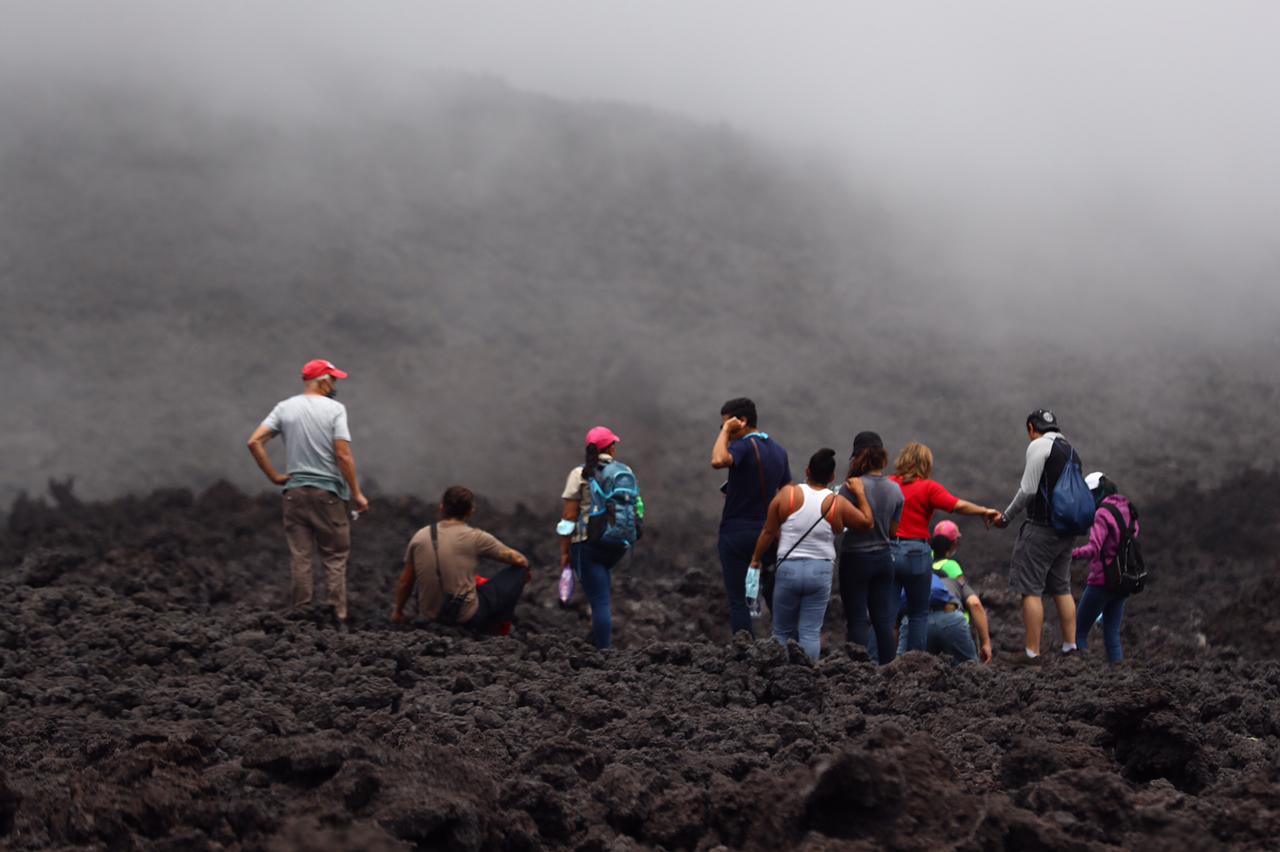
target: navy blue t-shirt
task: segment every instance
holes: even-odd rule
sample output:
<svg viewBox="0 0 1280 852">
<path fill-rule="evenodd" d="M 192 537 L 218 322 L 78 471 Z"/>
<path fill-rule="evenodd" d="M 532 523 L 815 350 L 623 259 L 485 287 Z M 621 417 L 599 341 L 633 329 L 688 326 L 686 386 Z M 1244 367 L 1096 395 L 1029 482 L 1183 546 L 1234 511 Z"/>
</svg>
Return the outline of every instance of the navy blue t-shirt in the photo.
<svg viewBox="0 0 1280 852">
<path fill-rule="evenodd" d="M 780 488 L 792 481 L 786 449 L 773 440 L 756 434 L 729 443 L 728 449 L 733 458 L 733 464 L 728 470 L 728 482 L 720 530 L 725 531 L 760 530 L 765 522 L 769 504 Z M 753 443 L 758 447 L 764 473 L 764 489 L 762 493 L 757 457 Z"/>
</svg>

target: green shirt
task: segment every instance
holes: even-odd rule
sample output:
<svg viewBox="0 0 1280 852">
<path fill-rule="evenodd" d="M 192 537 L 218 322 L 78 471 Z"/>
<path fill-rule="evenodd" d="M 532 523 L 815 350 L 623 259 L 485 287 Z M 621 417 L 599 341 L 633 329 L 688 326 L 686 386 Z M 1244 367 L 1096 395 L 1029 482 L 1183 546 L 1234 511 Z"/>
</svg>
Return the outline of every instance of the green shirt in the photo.
<svg viewBox="0 0 1280 852">
<path fill-rule="evenodd" d="M 933 570 L 945 577 L 953 580 L 963 576 L 963 570 L 958 562 L 953 559 L 936 560 L 933 564 Z M 962 611 L 967 622 L 970 621 L 967 605 L 962 601 Z"/>
<path fill-rule="evenodd" d="M 963 570 L 957 561 L 950 559 L 937 560 L 933 564 L 933 570 L 942 574 L 949 579 L 954 579 L 963 576 Z"/>
</svg>

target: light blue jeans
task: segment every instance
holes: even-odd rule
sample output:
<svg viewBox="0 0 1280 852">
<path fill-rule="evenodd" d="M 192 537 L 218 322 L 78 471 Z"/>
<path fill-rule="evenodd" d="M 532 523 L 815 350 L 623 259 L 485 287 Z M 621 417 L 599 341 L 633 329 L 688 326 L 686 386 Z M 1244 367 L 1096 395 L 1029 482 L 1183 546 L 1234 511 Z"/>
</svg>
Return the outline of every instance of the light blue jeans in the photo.
<svg viewBox="0 0 1280 852">
<path fill-rule="evenodd" d="M 905 590 L 909 623 L 903 628 L 902 635 L 906 636 L 905 650 L 927 650 L 929 602 L 932 582 L 932 551 L 928 543 L 915 540 L 898 540 L 892 546 L 896 584 L 900 594 Z"/>
<path fill-rule="evenodd" d="M 821 632 L 832 589 L 833 561 L 818 559 L 787 559 L 778 566 L 773 601 L 773 636 L 783 646 L 790 640 L 796 640 L 812 660 L 816 661 L 820 656 Z"/>
<path fill-rule="evenodd" d="M 932 654 L 950 654 L 953 664 L 976 661 L 978 656 L 969 623 L 961 610 L 951 612 L 941 611 L 931 611 L 927 618 L 927 651 Z M 899 655 L 904 654 L 907 649 L 909 618 L 901 630 L 898 651 Z"/>
</svg>

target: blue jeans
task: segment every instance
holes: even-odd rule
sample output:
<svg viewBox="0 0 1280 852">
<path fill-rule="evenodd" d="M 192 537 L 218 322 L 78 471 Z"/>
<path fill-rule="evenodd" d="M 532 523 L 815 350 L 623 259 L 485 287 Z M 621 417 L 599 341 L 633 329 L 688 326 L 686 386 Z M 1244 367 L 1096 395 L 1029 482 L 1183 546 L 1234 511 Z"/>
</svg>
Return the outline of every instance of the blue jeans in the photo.
<svg viewBox="0 0 1280 852">
<path fill-rule="evenodd" d="M 598 649 L 607 649 L 611 647 L 611 591 L 612 569 L 628 551 L 625 547 L 597 542 L 582 542 L 571 545 L 571 557 L 572 563 L 590 607 L 592 640 Z"/>
<path fill-rule="evenodd" d="M 1077 607 L 1076 640 L 1080 652 L 1087 651 L 1087 642 L 1090 631 L 1101 613 L 1103 621 L 1103 637 L 1109 663 L 1117 663 L 1123 661 L 1123 655 L 1120 634 L 1123 613 L 1127 595 L 1108 590 L 1103 586 L 1087 585 Z"/>
<path fill-rule="evenodd" d="M 718 543 L 719 556 L 722 566 L 723 579 L 730 611 L 731 630 L 735 634 L 744 630 L 754 636 L 751 617 L 745 601 L 745 578 L 761 529 L 720 531 Z"/>
<path fill-rule="evenodd" d="M 927 618 L 927 651 L 932 654 L 951 654 L 953 664 L 976 661 L 978 656 L 969 623 L 965 618 L 962 609 L 951 612 L 941 611 L 931 611 Z M 901 634 L 898 651 L 900 655 L 906 651 L 908 630 L 904 629 Z M 909 627 L 909 618 L 906 626 Z"/>
<path fill-rule="evenodd" d="M 868 634 L 872 627 L 875 655 L 881 665 L 891 662 L 894 657 L 893 626 L 898 604 L 894 579 L 894 564 L 892 555 L 888 547 L 877 551 L 847 551 L 841 553 L 839 566 L 840 592 L 845 612 L 848 642 L 870 648 Z"/>
<path fill-rule="evenodd" d="M 821 631 L 832 590 L 833 563 L 827 560 L 815 559 L 788 559 L 778 565 L 773 604 L 773 636 L 779 643 L 785 645 L 790 638 L 796 640 L 813 661 L 819 659 Z"/>
<path fill-rule="evenodd" d="M 893 552 L 896 586 L 899 593 L 905 588 L 907 600 L 907 613 L 910 623 L 905 633 L 906 641 L 903 647 L 907 650 L 927 650 L 929 603 L 932 581 L 931 577 L 932 551 L 927 541 L 903 540 L 894 543 Z"/>
</svg>

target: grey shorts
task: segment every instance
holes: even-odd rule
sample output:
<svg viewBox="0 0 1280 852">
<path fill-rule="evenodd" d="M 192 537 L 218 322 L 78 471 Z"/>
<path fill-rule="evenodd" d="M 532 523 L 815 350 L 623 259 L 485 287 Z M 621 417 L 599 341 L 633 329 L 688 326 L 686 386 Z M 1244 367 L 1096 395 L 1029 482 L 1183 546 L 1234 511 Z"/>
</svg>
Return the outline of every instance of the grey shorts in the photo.
<svg viewBox="0 0 1280 852">
<path fill-rule="evenodd" d="M 1070 594 L 1070 566 L 1074 537 L 1061 535 L 1053 527 L 1024 522 L 1013 548 L 1010 569 L 1010 590 L 1024 596 L 1061 595 Z"/>
</svg>

